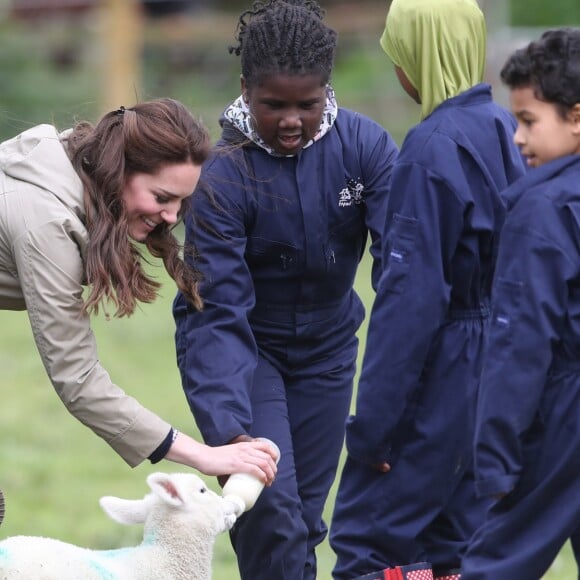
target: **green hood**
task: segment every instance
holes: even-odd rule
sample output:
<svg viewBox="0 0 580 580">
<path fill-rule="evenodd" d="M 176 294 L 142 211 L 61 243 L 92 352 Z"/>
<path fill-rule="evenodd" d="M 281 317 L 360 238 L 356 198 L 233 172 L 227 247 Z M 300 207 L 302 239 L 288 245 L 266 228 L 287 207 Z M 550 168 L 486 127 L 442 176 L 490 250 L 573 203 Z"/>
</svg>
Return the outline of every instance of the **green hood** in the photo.
<svg viewBox="0 0 580 580">
<path fill-rule="evenodd" d="M 475 0 L 393 0 L 386 19 L 386 25 L 380 43 L 383 49 L 396 66 L 400 67 L 419 94 L 422 106 L 422 118 L 426 117 L 441 103 L 467 90 L 482 81 L 485 67 L 486 43 L 486 28 L 484 16 Z"/>
</svg>

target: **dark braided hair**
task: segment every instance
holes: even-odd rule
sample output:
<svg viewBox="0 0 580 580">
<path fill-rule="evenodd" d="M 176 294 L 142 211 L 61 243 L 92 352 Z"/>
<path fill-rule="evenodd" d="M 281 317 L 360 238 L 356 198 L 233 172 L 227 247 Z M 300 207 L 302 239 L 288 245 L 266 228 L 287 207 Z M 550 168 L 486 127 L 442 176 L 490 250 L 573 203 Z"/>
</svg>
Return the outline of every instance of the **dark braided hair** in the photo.
<svg viewBox="0 0 580 580">
<path fill-rule="evenodd" d="M 243 12 L 240 16 L 236 32 L 237 46 L 229 46 L 229 52 L 241 57 L 241 71 L 247 85 L 260 84 L 265 77 L 280 74 L 296 75 L 313 74 L 321 74 L 323 85 L 330 80 L 337 41 L 337 33 L 323 23 L 324 11 L 315 0 L 258 0 L 253 2 L 252 8 Z"/>
<path fill-rule="evenodd" d="M 509 58 L 502 69 L 500 75 L 503 82 L 510 88 L 531 87 L 537 99 L 555 104 L 561 117 L 566 119 L 566 114 L 575 104 L 580 103 L 580 28 L 562 28 L 547 31 L 537 40 L 533 41 L 526 47 L 516 50 Z"/>
</svg>

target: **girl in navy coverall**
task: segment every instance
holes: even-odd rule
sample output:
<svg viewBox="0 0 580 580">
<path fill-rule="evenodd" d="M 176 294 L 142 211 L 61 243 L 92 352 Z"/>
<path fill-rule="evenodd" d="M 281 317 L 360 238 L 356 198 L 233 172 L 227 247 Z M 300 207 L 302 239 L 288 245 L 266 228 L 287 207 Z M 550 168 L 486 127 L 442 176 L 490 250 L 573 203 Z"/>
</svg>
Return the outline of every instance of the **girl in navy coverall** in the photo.
<svg viewBox="0 0 580 580">
<path fill-rule="evenodd" d="M 472 465 L 472 444 L 476 396 L 481 366 L 497 240 L 506 213 L 499 193 L 526 170 L 513 138 L 515 119 L 492 101 L 491 86 L 482 83 L 486 49 L 485 20 L 475 0 L 393 0 L 381 44 L 391 59 L 403 87 L 422 106 L 422 120 L 406 137 L 394 168 L 387 215 L 384 266 L 372 311 L 355 412 L 348 422 L 346 440 L 348 453 L 337 496 L 330 532 L 331 545 L 338 556 L 333 577 L 346 580 L 378 570 L 425 561 L 432 563 L 435 577 L 457 576 L 463 551 L 475 527 L 482 522 L 488 502 L 475 499 Z"/>
<path fill-rule="evenodd" d="M 476 465 L 477 487 L 480 495 L 501 498 L 491 509 L 484 525 L 477 531 L 463 561 L 463 580 L 535 580 L 542 577 L 568 538 L 576 537 L 572 544 L 579 562 L 580 500 L 580 29 L 549 30 L 538 40 L 512 54 L 501 72 L 502 79 L 510 89 L 510 103 L 519 125 L 514 139 L 534 169 L 505 193 L 509 211 L 501 238 L 493 297 L 491 332 L 482 379 L 476 426 Z"/>
<path fill-rule="evenodd" d="M 176 345 L 183 386 L 196 421 L 207 444 L 216 445 L 263 436 L 275 441 L 282 452 L 275 483 L 264 491 L 255 506 L 239 519 L 231 535 L 242 579 L 314 580 L 316 576 L 315 548 L 324 538 L 327 530 L 322 518 L 323 508 L 337 468 L 352 391 L 357 351 L 356 332 L 364 316 L 364 308 L 352 285 L 370 233 L 375 282 L 380 270 L 380 249 L 391 168 L 398 149 L 388 133 L 371 119 L 338 107 L 330 83 L 337 34 L 322 22 L 321 8 L 314 2 L 258 2 L 240 17 L 235 53 L 241 55 L 241 96 L 227 107 L 221 120 L 223 132 L 212 159 L 205 165 L 200 182 L 206 187 L 194 195 L 192 212 L 186 224 L 187 241 L 200 253 L 195 263 L 206 278 L 200 290 L 206 306 L 202 313 L 190 308 L 180 295 L 175 301 Z"/>
</svg>

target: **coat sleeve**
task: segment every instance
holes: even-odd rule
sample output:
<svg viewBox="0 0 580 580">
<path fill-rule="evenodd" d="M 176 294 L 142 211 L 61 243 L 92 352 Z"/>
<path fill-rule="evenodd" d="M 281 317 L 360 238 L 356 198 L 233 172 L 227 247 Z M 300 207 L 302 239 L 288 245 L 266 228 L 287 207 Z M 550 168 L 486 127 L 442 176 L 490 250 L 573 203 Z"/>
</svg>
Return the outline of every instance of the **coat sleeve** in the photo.
<svg viewBox="0 0 580 580">
<path fill-rule="evenodd" d="M 382 268 L 382 246 L 384 242 L 385 220 L 393 166 L 398 153 L 398 147 L 389 134 L 381 127 L 369 121 L 361 130 L 362 135 L 360 139 L 363 172 L 365 177 L 365 220 L 371 239 L 370 250 L 373 260 L 371 284 L 374 290 L 376 291 Z"/>
<path fill-rule="evenodd" d="M 204 183 L 210 194 L 199 191 L 194 194 L 190 213 L 186 220 L 186 245 L 194 245 L 199 258 L 195 263 L 205 276 L 202 291 L 204 310 L 198 313 L 186 305 L 179 295 L 174 304 L 177 355 L 184 391 L 197 424 L 206 442 L 211 445 L 225 444 L 238 435 L 248 433 L 252 422 L 252 417 L 249 391 L 257 361 L 257 346 L 247 317 L 256 302 L 253 281 L 244 255 L 246 246 L 246 210 L 241 204 L 230 201 L 233 187 L 242 196 L 242 181 L 240 176 L 225 177 L 226 169 L 221 165 L 222 171 L 213 166 L 203 176 Z"/>
<path fill-rule="evenodd" d="M 417 386 L 435 336 L 444 320 L 449 303 L 451 284 L 449 266 L 463 228 L 463 205 L 442 179 L 421 165 L 410 163 L 397 163 L 393 170 L 392 183 L 385 227 L 384 267 L 371 313 L 362 370 L 357 393 L 356 414 L 348 419 L 346 442 L 349 454 L 357 460 L 371 464 L 389 461 L 391 439 Z"/>
<path fill-rule="evenodd" d="M 513 223 L 513 216 L 509 216 L 502 233 L 492 297 L 493 304 L 490 337 L 483 370 L 478 403 L 475 443 L 476 483 L 478 494 L 485 495 L 507 493 L 515 487 L 522 470 L 523 444 L 535 419 L 552 360 L 552 353 L 562 334 L 566 312 L 568 282 L 578 271 L 573 260 L 566 257 L 562 244 L 545 229 L 554 226 L 562 232 L 566 229 L 555 224 L 561 224 L 548 203 L 533 212 L 542 223 L 536 228 Z"/>
<path fill-rule="evenodd" d="M 162 442 L 170 430 L 170 425 L 142 406 L 112 382 L 108 374 L 99 362 L 95 340 L 88 316 L 81 314 L 83 294 L 83 263 L 78 244 L 74 240 L 74 228 L 67 228 L 66 221 L 53 220 L 23 234 L 14 242 L 13 251 L 34 338 L 47 373 L 57 393 L 71 414 L 102 438 L 131 466 L 135 466 L 148 457 Z"/>
</svg>

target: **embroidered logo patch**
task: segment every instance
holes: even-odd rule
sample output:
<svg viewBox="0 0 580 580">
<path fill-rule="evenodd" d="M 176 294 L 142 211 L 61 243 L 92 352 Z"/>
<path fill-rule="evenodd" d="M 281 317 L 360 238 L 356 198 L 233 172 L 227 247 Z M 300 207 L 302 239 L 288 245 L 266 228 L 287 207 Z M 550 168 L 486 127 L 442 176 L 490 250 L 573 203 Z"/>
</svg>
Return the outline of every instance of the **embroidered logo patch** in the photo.
<svg viewBox="0 0 580 580">
<path fill-rule="evenodd" d="M 339 192 L 339 207 L 348 207 L 354 204 L 360 204 L 363 200 L 362 194 L 364 190 L 364 185 L 358 177 L 357 179 L 349 179 L 347 182 L 347 186 Z"/>
</svg>

